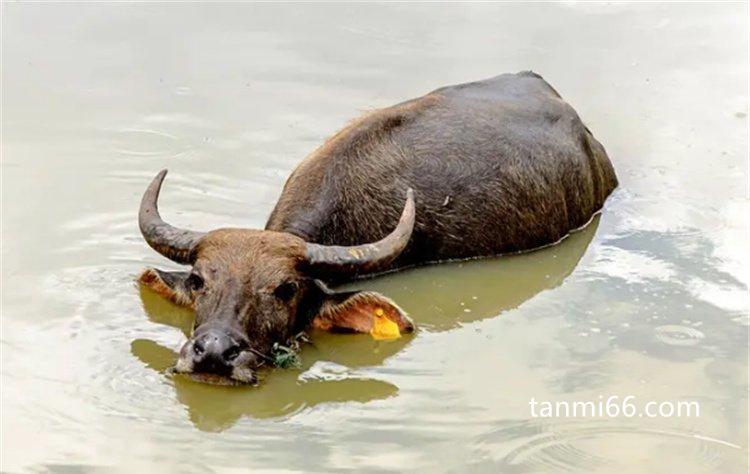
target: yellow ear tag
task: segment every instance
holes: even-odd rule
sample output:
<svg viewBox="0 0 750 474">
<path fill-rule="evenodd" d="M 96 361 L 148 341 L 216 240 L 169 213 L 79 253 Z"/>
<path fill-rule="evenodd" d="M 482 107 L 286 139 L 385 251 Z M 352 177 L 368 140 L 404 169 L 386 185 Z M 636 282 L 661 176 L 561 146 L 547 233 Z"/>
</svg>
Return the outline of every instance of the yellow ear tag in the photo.
<svg viewBox="0 0 750 474">
<path fill-rule="evenodd" d="M 394 339 L 401 337 L 400 331 L 398 325 L 385 316 L 384 310 L 378 307 L 375 311 L 375 315 L 372 329 L 369 331 L 372 337 L 377 340 Z"/>
</svg>

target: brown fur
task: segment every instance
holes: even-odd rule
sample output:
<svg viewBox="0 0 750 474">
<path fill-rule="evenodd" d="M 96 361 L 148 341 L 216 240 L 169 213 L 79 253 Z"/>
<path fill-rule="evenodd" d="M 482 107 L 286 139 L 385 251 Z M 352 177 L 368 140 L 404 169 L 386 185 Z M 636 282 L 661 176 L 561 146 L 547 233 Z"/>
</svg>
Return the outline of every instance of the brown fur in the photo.
<svg viewBox="0 0 750 474">
<path fill-rule="evenodd" d="M 206 288 L 200 298 L 196 298 L 197 321 L 199 325 L 205 322 L 205 318 L 233 320 L 239 319 L 239 324 L 251 340 L 255 339 L 267 341 L 283 339 L 295 324 L 294 312 L 280 311 L 274 305 L 273 290 L 285 282 L 300 279 L 296 268 L 305 251 L 305 242 L 291 234 L 241 229 L 221 229 L 209 233 L 203 240 L 197 250 L 198 257 L 192 268 L 204 278 Z"/>
<path fill-rule="evenodd" d="M 522 73 L 439 89 L 423 97 L 369 114 L 335 135 L 312 154 L 292 173 L 265 228 L 295 234 L 306 240 L 329 245 L 354 245 L 377 240 L 387 234 L 398 220 L 407 186 L 415 189 L 417 222 L 411 243 L 391 268 L 441 260 L 471 258 L 532 249 L 555 242 L 588 221 L 603 205 L 606 198 L 618 184 L 605 150 L 594 138 L 571 107 L 538 74 Z"/>
<path fill-rule="evenodd" d="M 208 232 L 195 250 L 196 260 L 190 273 L 201 276 L 204 285 L 199 289 L 192 291 L 185 286 L 189 273 L 173 273 L 148 268 L 139 278 L 142 283 L 174 303 L 193 308 L 196 314 L 195 323 L 196 328 L 206 325 L 217 326 L 235 334 L 240 334 L 255 350 L 266 353 L 276 341 L 283 343 L 290 337 L 307 328 L 316 315 L 320 315 L 335 330 L 361 331 L 376 306 L 387 310 L 387 314 L 407 333 L 411 323 L 395 303 L 376 293 L 347 293 L 342 296 L 331 293 L 324 287 L 304 275 L 299 269 L 305 255 L 305 242 L 291 234 L 266 231 L 227 228 Z M 275 292 L 281 285 L 293 281 L 298 287 L 297 293 L 288 300 L 280 300 Z M 190 365 L 181 358 L 184 367 Z"/>
<path fill-rule="evenodd" d="M 241 343 L 241 353 L 232 372 L 244 381 L 252 378 L 247 368 L 258 362 L 252 354 L 266 354 L 275 342 L 283 343 L 312 324 L 322 329 L 366 332 L 372 329 L 374 312 L 380 309 L 406 333 L 414 326 L 397 304 L 374 292 L 333 293 L 315 278 L 335 282 L 334 274 L 314 274 L 305 266 L 306 242 L 348 246 L 378 241 L 397 226 L 408 187 L 415 189 L 416 221 L 409 244 L 389 269 L 441 260 L 471 258 L 531 249 L 556 242 L 591 219 L 618 183 L 607 153 L 572 109 L 542 77 L 527 72 L 439 89 L 423 97 L 365 115 L 329 139 L 299 165 L 290 176 L 264 230 L 218 229 L 194 240 L 194 233 L 174 230 L 158 223 L 165 230 L 199 244 L 188 246 L 192 273 L 148 270 L 140 277 L 143 283 L 173 302 L 195 308 L 197 331 L 222 331 Z M 200 350 L 193 339 L 183 347 L 177 367 L 192 368 L 193 349 Z M 157 194 L 161 174 L 147 193 Z M 147 211 L 156 212 L 155 201 Z"/>
</svg>

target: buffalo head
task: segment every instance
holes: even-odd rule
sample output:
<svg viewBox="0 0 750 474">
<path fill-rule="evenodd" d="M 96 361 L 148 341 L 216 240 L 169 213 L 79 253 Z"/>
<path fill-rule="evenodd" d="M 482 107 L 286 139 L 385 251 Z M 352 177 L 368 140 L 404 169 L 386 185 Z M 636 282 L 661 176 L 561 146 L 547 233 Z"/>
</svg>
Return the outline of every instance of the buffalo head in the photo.
<svg viewBox="0 0 750 474">
<path fill-rule="evenodd" d="M 141 282 L 173 302 L 194 309 L 195 321 L 191 338 L 181 349 L 175 370 L 186 373 L 208 373 L 226 376 L 240 382 L 255 383 L 255 369 L 269 361 L 269 353 L 275 343 L 285 344 L 293 337 L 311 326 L 340 332 L 369 332 L 378 318 L 386 318 L 403 333 L 413 331 L 413 323 L 394 302 L 377 293 L 354 291 L 336 293 L 327 288 L 322 281 L 333 277 L 339 279 L 385 269 L 406 247 L 414 227 L 415 213 L 413 194 L 409 189 L 401 218 L 394 230 L 380 241 L 356 246 L 325 246 L 307 242 L 291 233 L 233 228 L 220 229 L 204 233 L 180 229 L 163 221 L 158 213 L 157 202 L 166 169 L 155 177 L 143 196 L 139 214 L 139 224 L 143 237 L 152 248 L 172 261 L 193 267 L 189 272 L 169 272 L 148 268 L 140 277 Z"/>
</svg>

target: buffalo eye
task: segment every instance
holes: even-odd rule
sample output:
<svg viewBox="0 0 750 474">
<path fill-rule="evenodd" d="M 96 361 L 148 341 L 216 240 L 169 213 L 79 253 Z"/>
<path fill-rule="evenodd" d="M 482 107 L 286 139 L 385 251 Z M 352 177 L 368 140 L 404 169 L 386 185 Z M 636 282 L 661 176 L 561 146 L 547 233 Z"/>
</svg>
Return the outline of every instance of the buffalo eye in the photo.
<svg viewBox="0 0 750 474">
<path fill-rule="evenodd" d="M 186 286 L 189 291 L 197 291 L 203 288 L 204 284 L 204 280 L 201 276 L 196 273 L 191 273 L 186 280 L 185 283 Z"/>
<path fill-rule="evenodd" d="M 278 286 L 274 291 L 276 297 L 283 301 L 288 301 L 292 299 L 296 294 L 298 290 L 298 283 L 295 281 L 287 281 Z"/>
</svg>

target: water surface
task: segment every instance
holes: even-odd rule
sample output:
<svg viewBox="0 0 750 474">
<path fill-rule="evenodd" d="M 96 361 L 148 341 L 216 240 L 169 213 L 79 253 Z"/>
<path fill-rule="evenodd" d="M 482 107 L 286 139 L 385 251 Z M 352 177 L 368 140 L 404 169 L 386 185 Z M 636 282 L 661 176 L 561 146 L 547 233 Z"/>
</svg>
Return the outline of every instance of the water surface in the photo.
<svg viewBox="0 0 750 474">
<path fill-rule="evenodd" d="M 166 473 L 321 472 L 541 473 L 546 472 L 746 472 L 748 467 L 748 181 L 747 8 L 742 4 L 361 4 L 357 5 L 249 4 L 2 4 L 2 88 L 2 471 L 35 473 L 154 472 Z M 419 332 L 394 342 L 317 334 L 303 352 L 303 369 L 270 373 L 259 389 L 205 386 L 166 375 L 191 323 L 191 315 L 133 284 L 143 267 L 176 268 L 149 249 L 137 232 L 136 215 L 141 192 L 159 168 L 171 169 L 160 204 L 167 221 L 201 230 L 220 226 L 262 227 L 291 168 L 331 133 L 362 112 L 420 95 L 440 86 L 526 69 L 542 73 L 578 111 L 612 156 L 621 184 L 600 218 L 559 245 L 529 254 L 416 269 L 361 284 L 393 297 L 415 318 Z M 528 401 L 595 401 L 601 396 L 660 402 L 698 401 L 699 418 L 533 418 Z"/>
</svg>

